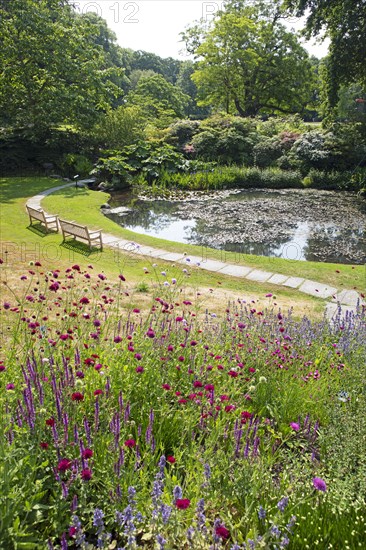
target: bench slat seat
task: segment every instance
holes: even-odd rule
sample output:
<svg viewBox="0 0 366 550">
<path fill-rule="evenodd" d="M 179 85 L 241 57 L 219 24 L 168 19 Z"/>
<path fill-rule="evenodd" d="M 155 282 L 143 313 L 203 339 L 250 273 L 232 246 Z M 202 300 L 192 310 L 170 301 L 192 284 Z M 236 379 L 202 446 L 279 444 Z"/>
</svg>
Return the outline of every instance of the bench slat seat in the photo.
<svg viewBox="0 0 366 550">
<path fill-rule="evenodd" d="M 93 246 L 99 246 L 101 250 L 103 249 L 102 236 L 100 230 L 89 230 L 87 226 L 83 226 L 72 221 L 60 220 L 59 221 L 61 228 L 63 236 L 63 241 L 64 243 L 67 237 L 72 237 L 79 240 L 87 242 L 90 248 Z"/>
<path fill-rule="evenodd" d="M 58 217 L 56 216 L 46 214 L 42 209 L 36 209 L 26 205 L 26 206 L 30 220 L 30 226 L 32 226 L 34 220 L 39 223 L 45 226 L 47 232 L 50 230 L 58 232 Z"/>
</svg>

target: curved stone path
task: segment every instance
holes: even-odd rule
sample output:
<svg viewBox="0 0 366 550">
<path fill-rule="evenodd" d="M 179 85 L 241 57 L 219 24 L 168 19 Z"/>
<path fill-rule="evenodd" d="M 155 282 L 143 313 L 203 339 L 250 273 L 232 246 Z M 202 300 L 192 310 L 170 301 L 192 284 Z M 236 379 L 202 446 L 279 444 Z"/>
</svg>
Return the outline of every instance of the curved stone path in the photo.
<svg viewBox="0 0 366 550">
<path fill-rule="evenodd" d="M 319 298 L 329 300 L 326 305 L 326 315 L 330 319 L 337 315 L 341 309 L 342 314 L 346 311 L 356 311 L 357 305 L 362 303 L 362 297 L 354 290 L 342 290 L 317 282 L 300 277 L 288 276 L 240 265 L 228 263 L 216 260 L 201 258 L 197 256 L 190 256 L 142 245 L 123 239 L 102 231 L 102 240 L 104 245 L 121 250 L 138 253 L 144 256 L 200 268 L 209 271 L 262 283 L 267 283 L 293 288 L 303 293 Z M 41 202 L 45 196 L 68 187 L 74 186 L 74 183 L 68 183 L 45 190 L 27 200 L 27 205 L 36 209 L 41 207 Z"/>
</svg>

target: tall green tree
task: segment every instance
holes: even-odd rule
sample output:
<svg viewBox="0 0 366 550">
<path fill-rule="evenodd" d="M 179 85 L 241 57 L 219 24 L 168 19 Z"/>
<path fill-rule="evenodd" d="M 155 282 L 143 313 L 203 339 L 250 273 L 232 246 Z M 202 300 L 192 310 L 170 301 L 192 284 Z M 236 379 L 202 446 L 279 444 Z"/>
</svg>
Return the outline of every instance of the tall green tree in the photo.
<svg viewBox="0 0 366 550">
<path fill-rule="evenodd" d="M 197 68 L 191 77 L 197 87 L 201 105 L 212 105 L 218 108 L 224 108 L 227 113 L 237 113 L 241 116 L 254 116 L 265 113 L 302 113 L 310 98 L 312 85 L 313 74 L 308 54 L 293 33 L 289 32 L 276 20 L 257 17 L 257 11 L 253 8 L 221 12 L 210 28 L 195 27 L 184 35 L 188 49 L 193 52 L 198 60 Z"/>
<path fill-rule="evenodd" d="M 336 107 L 338 100 L 338 93 L 341 86 L 360 81 L 365 91 L 366 84 L 366 0 L 284 0 L 284 6 L 293 14 L 297 16 L 307 15 L 306 32 L 308 37 L 315 35 L 324 34 L 330 38 L 329 59 L 327 66 L 327 94 L 330 107 Z"/>
<path fill-rule="evenodd" d="M 137 105 L 142 108 L 146 114 L 151 120 L 158 119 L 163 119 L 165 124 L 170 124 L 174 119 L 181 118 L 185 116 L 186 109 L 191 99 L 179 89 L 169 82 L 167 82 L 163 76 L 159 74 L 142 77 L 133 91 L 126 98 L 129 105 Z"/>
<path fill-rule="evenodd" d="M 18 0 L 10 2 L 4 0 L 0 5 L 0 115 L 2 124 L 26 128 L 31 133 L 41 133 L 44 129 L 62 124 L 70 124 L 77 127 L 87 127 L 93 124 L 98 113 L 107 109 L 115 97 L 122 92 L 115 78 L 123 76 L 123 70 L 114 66 L 103 45 L 98 43 L 101 29 L 100 24 L 89 17 L 77 15 L 69 4 L 61 0 Z"/>
</svg>

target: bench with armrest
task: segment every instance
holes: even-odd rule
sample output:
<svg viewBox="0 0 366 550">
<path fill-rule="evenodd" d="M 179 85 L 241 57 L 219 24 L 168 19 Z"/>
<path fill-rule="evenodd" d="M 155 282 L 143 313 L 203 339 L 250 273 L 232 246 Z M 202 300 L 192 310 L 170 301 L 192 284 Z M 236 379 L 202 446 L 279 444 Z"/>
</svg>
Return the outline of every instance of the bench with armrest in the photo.
<svg viewBox="0 0 366 550">
<path fill-rule="evenodd" d="M 58 231 L 58 217 L 46 214 L 42 209 L 35 209 L 27 205 L 26 206 L 30 220 L 30 225 L 32 225 L 34 220 L 39 223 L 45 226 L 47 233 L 49 230 Z"/>
<path fill-rule="evenodd" d="M 89 248 L 93 246 L 99 246 L 101 250 L 103 249 L 102 236 L 100 230 L 89 230 L 87 226 L 83 226 L 72 221 L 60 220 L 59 221 L 62 232 L 63 238 L 63 242 L 66 242 L 66 237 L 72 237 L 79 240 L 88 242 Z"/>
</svg>

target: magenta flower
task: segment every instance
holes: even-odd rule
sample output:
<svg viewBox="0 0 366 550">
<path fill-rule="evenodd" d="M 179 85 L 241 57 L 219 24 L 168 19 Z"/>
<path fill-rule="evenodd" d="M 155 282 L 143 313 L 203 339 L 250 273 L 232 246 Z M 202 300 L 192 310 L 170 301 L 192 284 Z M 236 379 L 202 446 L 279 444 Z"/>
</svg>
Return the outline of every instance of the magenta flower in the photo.
<svg viewBox="0 0 366 550">
<path fill-rule="evenodd" d="M 229 538 L 230 537 L 230 533 L 228 529 L 222 525 L 215 527 L 215 532 L 217 536 L 225 540 Z"/>
<path fill-rule="evenodd" d="M 190 505 L 190 500 L 188 499 L 176 499 L 175 504 L 178 509 L 183 509 L 181 510 L 187 509 Z"/>
<path fill-rule="evenodd" d="M 93 455 L 93 450 L 88 448 L 87 448 L 83 450 L 82 454 L 82 458 L 87 459 L 91 458 Z"/>
<path fill-rule="evenodd" d="M 66 459 L 61 459 L 59 462 L 57 467 L 58 471 L 63 472 L 69 469 L 70 469 L 72 464 L 70 460 Z"/>
<path fill-rule="evenodd" d="M 312 481 L 315 488 L 316 489 L 319 491 L 326 492 L 327 488 L 326 484 L 324 480 L 318 477 L 314 477 Z"/>
<path fill-rule="evenodd" d="M 84 481 L 89 481 L 91 479 L 92 475 L 92 473 L 90 469 L 88 468 L 83 468 L 81 472 L 81 477 L 83 480 Z"/>
<path fill-rule="evenodd" d="M 124 444 L 127 447 L 132 448 L 136 446 L 136 441 L 133 439 L 129 439 L 125 441 Z"/>
<path fill-rule="evenodd" d="M 71 397 L 72 400 L 78 402 L 83 401 L 84 399 L 84 395 L 82 393 L 78 392 L 74 392 Z"/>
<path fill-rule="evenodd" d="M 295 422 L 291 422 L 290 425 L 290 426 L 294 431 L 298 432 L 300 430 L 300 426 L 299 424 Z"/>
</svg>

